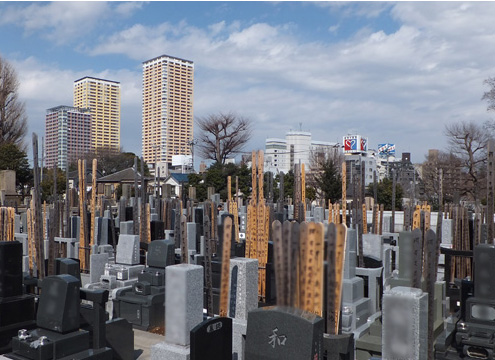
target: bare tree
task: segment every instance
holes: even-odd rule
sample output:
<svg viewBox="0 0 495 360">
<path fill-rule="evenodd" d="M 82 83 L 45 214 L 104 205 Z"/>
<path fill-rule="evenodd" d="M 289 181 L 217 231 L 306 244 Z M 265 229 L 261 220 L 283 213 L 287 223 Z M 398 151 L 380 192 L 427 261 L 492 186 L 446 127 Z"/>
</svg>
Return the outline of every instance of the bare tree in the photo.
<svg viewBox="0 0 495 360">
<path fill-rule="evenodd" d="M 196 119 L 197 124 L 201 132 L 199 136 L 200 141 L 198 145 L 201 154 L 204 159 L 210 159 L 222 164 L 224 163 L 228 156 L 232 156 L 240 152 L 246 143 L 250 140 L 252 133 L 251 124 L 250 120 L 231 113 L 226 114 L 220 113 L 218 114 L 212 114 Z"/>
<path fill-rule="evenodd" d="M 484 93 L 482 100 L 487 100 L 489 104 L 487 109 L 488 111 L 493 110 L 491 111 L 495 110 L 495 78 L 487 78 L 483 83 L 489 86 L 490 90 Z"/>
<path fill-rule="evenodd" d="M 470 200 L 477 201 L 483 197 L 486 193 L 486 189 L 484 185 L 487 155 L 486 152 L 486 144 L 492 133 L 491 127 L 489 123 L 479 124 L 471 120 L 470 122 L 460 122 L 452 124 L 446 126 L 445 134 L 448 138 L 449 148 L 451 153 L 460 160 L 461 169 L 467 177 L 460 179 L 459 184 L 460 195 L 466 197 Z"/>
<path fill-rule="evenodd" d="M 421 178 L 424 188 L 424 193 L 427 201 L 435 206 L 441 206 L 445 203 L 451 203 L 463 192 L 462 188 L 465 182 L 466 174 L 461 173 L 462 161 L 452 153 L 441 151 L 427 155 L 421 167 Z"/>
<path fill-rule="evenodd" d="M 19 100 L 18 95 L 19 82 L 15 70 L 12 65 L 0 57 L 0 144 L 7 143 L 12 143 L 18 146 L 22 149 L 24 146 L 23 142 L 27 129 L 27 117 L 25 113 L 25 104 Z"/>
</svg>

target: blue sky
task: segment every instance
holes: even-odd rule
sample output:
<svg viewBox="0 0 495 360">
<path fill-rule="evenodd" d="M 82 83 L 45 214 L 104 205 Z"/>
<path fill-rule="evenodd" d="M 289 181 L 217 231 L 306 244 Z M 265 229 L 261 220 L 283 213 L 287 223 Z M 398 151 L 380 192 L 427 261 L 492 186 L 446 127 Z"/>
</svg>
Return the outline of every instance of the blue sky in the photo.
<svg viewBox="0 0 495 360">
<path fill-rule="evenodd" d="M 288 130 L 301 128 L 312 132 L 314 140 L 341 142 L 344 135 L 354 132 L 368 137 L 370 146 L 376 148 L 378 143 L 390 142 L 396 144 L 398 152 L 412 152 L 413 161 L 422 162 L 429 148 L 447 148 L 443 131 L 446 124 L 463 120 L 485 121 L 493 118 L 480 98 L 488 88 L 482 83 L 486 78 L 495 76 L 495 2 L 100 2 L 0 2 L 0 55 L 15 65 L 21 82 L 20 95 L 25 104 L 29 118 L 29 133 L 44 134 L 44 118 L 46 109 L 59 105 L 71 105 L 73 81 L 84 76 L 100 77 L 122 82 L 121 144 L 124 150 L 141 154 L 141 115 L 142 61 L 165 54 L 195 61 L 194 113 L 196 117 L 222 111 L 233 111 L 251 119 L 255 125 L 255 134 L 245 150 L 263 149 L 266 137 L 283 137 Z"/>
</svg>

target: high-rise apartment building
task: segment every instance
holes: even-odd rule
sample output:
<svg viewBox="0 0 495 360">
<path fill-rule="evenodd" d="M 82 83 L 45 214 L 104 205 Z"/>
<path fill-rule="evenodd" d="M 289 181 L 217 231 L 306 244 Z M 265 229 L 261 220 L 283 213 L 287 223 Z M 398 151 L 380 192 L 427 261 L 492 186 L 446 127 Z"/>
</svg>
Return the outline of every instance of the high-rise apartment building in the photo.
<svg viewBox="0 0 495 360">
<path fill-rule="evenodd" d="M 74 81 L 74 107 L 89 108 L 91 112 L 92 120 L 92 144 L 95 150 L 106 149 L 113 151 L 119 151 L 120 147 L 120 107 L 121 91 L 119 82 L 89 77 L 85 77 Z"/>
<path fill-rule="evenodd" d="M 92 150 L 91 127 L 91 115 L 89 109 L 82 109 L 69 106 L 59 106 L 48 109 L 46 114 L 45 131 L 46 141 L 45 139 L 46 167 L 51 168 L 55 164 L 61 169 L 66 170 L 70 162 Z"/>
<path fill-rule="evenodd" d="M 143 94 L 142 117 L 142 154 L 145 162 L 153 166 L 156 160 L 159 167 L 165 164 L 171 164 L 173 155 L 191 155 L 190 143 L 193 136 L 193 98 L 194 62 L 166 55 L 162 55 L 153 59 L 143 62 Z"/>
</svg>

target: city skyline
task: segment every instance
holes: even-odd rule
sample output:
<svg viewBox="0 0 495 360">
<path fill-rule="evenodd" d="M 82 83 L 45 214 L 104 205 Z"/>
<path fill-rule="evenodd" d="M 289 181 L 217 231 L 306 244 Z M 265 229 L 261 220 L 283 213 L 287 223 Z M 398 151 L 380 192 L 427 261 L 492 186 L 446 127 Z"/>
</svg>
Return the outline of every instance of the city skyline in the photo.
<svg viewBox="0 0 495 360">
<path fill-rule="evenodd" d="M 194 116 L 200 117 L 212 113 L 233 111 L 254 121 L 255 131 L 245 150 L 263 149 L 266 137 L 282 137 L 287 131 L 301 128 L 312 133 L 315 140 L 340 142 L 343 135 L 352 132 L 368 137 L 371 149 L 388 142 L 396 144 L 397 153 L 410 152 L 414 162 L 422 162 L 429 148 L 445 149 L 447 142 L 442 130 L 446 124 L 463 120 L 483 121 L 493 119 L 481 97 L 488 88 L 482 82 L 495 74 L 494 55 L 495 25 L 491 16 L 495 8 L 495 3 L 423 2 L 362 3 L 358 2 L 303 3 L 299 2 L 229 2 L 150 2 L 31 3 L 2 2 L 0 6 L 0 30 L 5 35 L 0 54 L 17 69 L 20 82 L 20 98 L 26 102 L 29 131 L 43 134 L 45 109 L 62 104 L 71 104 L 73 80 L 86 76 L 116 80 L 122 84 L 121 141 L 123 149 L 141 155 L 142 89 L 142 62 L 164 54 L 192 60 L 195 65 Z"/>
</svg>

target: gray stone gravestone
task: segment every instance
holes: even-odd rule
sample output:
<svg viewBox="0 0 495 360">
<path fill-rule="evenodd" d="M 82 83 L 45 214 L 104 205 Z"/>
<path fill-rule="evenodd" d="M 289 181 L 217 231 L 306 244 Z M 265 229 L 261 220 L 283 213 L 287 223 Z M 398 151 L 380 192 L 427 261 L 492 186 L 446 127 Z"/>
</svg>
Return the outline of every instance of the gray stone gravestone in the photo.
<svg viewBox="0 0 495 360">
<path fill-rule="evenodd" d="M 139 235 L 123 235 L 121 234 L 119 238 L 119 242 L 117 245 L 116 263 L 120 264 L 129 265 L 135 265 L 139 264 Z"/>
<path fill-rule="evenodd" d="M 134 226 L 133 221 L 121 221 L 120 224 L 120 235 L 134 235 Z"/>
<path fill-rule="evenodd" d="M 354 229 L 349 229 L 347 233 L 347 242 L 345 251 L 344 266 L 344 273 L 342 287 L 342 313 L 341 320 L 343 333 L 354 333 L 355 338 L 359 338 L 367 329 L 369 325 L 367 321 L 370 315 L 371 303 L 370 299 L 364 297 L 364 280 L 356 276 L 357 258 L 357 231 Z"/>
<path fill-rule="evenodd" d="M 172 359 L 181 359 L 185 360 L 190 359 L 190 331 L 203 320 L 203 266 L 184 264 L 179 264 L 167 267 L 166 274 L 165 320 L 165 342 L 159 343 L 155 345 L 151 348 L 151 360 Z"/>
<path fill-rule="evenodd" d="M 235 289 L 235 295 L 232 297 L 232 285 L 228 303 L 235 302 L 235 316 L 230 312 L 230 317 L 233 317 L 233 353 L 239 360 L 243 360 L 245 344 L 245 339 L 247 328 L 247 323 L 248 313 L 258 307 L 258 260 L 247 258 L 232 258 L 230 261 L 230 268 L 231 274 L 235 266 L 237 270 Z M 234 277 L 231 275 L 231 279 Z"/>
<path fill-rule="evenodd" d="M 91 254 L 90 257 L 90 283 L 94 283 L 99 282 L 101 277 L 104 273 L 105 269 L 105 265 L 108 263 L 109 259 L 109 254 L 107 253 L 104 253 L 100 254 Z"/>
<path fill-rule="evenodd" d="M 313 314 L 307 313 L 295 308 L 289 308 L 270 307 L 253 310 L 249 313 L 246 340 L 245 360 L 276 360 L 280 359 L 289 360 L 314 359 L 323 359 L 323 341 L 324 323 L 323 319 Z"/>
<path fill-rule="evenodd" d="M 420 289 L 398 286 L 385 292 L 383 297 L 382 334 L 382 358 L 385 360 L 400 360 L 404 359 L 413 360 L 424 360 L 428 358 L 427 353 L 427 336 L 428 332 L 427 321 L 428 305 L 427 294 Z"/>
</svg>

